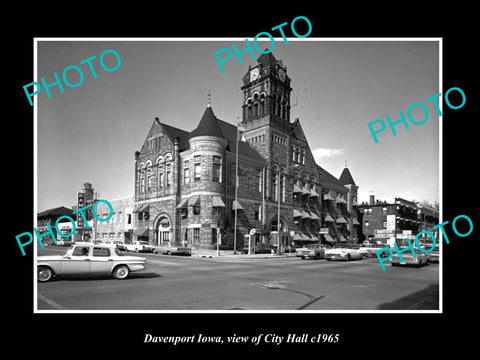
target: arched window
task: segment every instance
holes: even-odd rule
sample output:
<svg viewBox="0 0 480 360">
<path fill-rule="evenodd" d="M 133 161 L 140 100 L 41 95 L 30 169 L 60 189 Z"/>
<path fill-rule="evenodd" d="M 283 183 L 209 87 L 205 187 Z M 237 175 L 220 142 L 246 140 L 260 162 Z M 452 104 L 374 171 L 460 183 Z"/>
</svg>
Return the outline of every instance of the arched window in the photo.
<svg viewBox="0 0 480 360">
<path fill-rule="evenodd" d="M 273 201 L 277 201 L 278 199 L 278 175 L 278 168 L 277 166 L 273 166 L 272 168 L 271 177 L 271 187 L 272 199 Z"/>
<path fill-rule="evenodd" d="M 259 116 L 259 93 L 257 92 L 256 91 L 253 95 L 253 117 L 255 117 L 255 118 Z"/>
<path fill-rule="evenodd" d="M 172 157 L 170 154 L 166 154 L 168 155 L 165 155 L 165 165 L 166 183 L 166 187 L 169 188 L 172 186 L 173 182 L 173 176 L 172 165 L 171 160 L 172 162 Z"/>
<path fill-rule="evenodd" d="M 303 182 L 302 180 L 303 186 L 304 187 L 308 189 L 309 188 L 308 179 L 307 175 L 304 175 L 303 178 Z"/>
<path fill-rule="evenodd" d="M 252 100 L 253 99 L 249 98 L 246 100 L 247 110 L 247 117 L 250 118 L 252 117 Z"/>
<path fill-rule="evenodd" d="M 145 192 L 145 164 L 143 163 L 141 163 L 138 168 L 139 189 L 139 193 L 142 194 L 146 193 Z"/>
<path fill-rule="evenodd" d="M 265 99 L 266 95 L 263 91 L 260 95 L 260 107 L 259 112 L 260 110 L 260 116 L 263 116 L 265 113 Z"/>
<path fill-rule="evenodd" d="M 164 161 L 163 156 L 159 156 L 156 161 L 157 171 L 157 189 L 163 188 L 165 186 L 164 175 Z"/>
<path fill-rule="evenodd" d="M 153 172 L 152 163 L 149 159 L 146 163 L 145 167 L 146 175 L 146 179 L 147 192 L 149 192 L 153 191 Z"/>
</svg>

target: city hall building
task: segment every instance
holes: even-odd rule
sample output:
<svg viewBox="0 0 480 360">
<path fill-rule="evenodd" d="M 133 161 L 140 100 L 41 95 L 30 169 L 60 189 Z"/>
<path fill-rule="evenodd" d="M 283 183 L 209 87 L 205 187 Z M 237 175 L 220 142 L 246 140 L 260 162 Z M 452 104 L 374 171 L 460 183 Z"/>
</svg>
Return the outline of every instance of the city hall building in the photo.
<svg viewBox="0 0 480 360">
<path fill-rule="evenodd" d="M 246 235 L 252 234 L 252 244 L 286 245 L 325 242 L 357 242 L 359 233 L 356 208 L 358 188 L 346 166 L 338 179 L 316 164 L 298 118 L 292 121 L 290 117 L 290 95 L 292 90 L 286 68 L 270 53 L 261 55 L 256 66 L 250 67 L 243 78 L 242 120 L 238 127 L 217 117 L 210 103 L 199 117 L 198 126 L 190 132 L 170 126 L 155 118 L 140 150 L 135 153 L 135 180 L 133 240 L 146 240 L 155 245 L 166 241 L 198 248 L 216 248 L 217 245 L 242 247 Z"/>
</svg>

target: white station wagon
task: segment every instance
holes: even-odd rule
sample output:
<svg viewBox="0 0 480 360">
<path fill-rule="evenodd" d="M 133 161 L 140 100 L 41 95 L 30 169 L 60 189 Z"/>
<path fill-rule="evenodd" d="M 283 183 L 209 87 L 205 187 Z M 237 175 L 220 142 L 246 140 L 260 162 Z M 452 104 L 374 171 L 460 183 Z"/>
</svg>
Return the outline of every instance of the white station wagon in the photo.
<svg viewBox="0 0 480 360">
<path fill-rule="evenodd" d="M 130 256 L 126 256 L 122 254 L 114 246 L 89 244 L 87 245 L 74 245 L 63 255 L 37 256 L 37 277 L 39 282 L 45 282 L 51 279 L 53 275 L 60 276 L 71 276 L 110 275 L 117 279 L 126 279 L 131 272 L 145 270 L 146 268 L 146 259 L 142 257 Z"/>
</svg>

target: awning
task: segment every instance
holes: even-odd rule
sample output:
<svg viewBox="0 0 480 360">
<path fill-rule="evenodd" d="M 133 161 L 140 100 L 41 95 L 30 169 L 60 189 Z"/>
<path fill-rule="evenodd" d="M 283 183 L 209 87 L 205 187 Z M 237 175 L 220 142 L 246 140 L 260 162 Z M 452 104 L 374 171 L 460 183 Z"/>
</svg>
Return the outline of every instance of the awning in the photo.
<svg viewBox="0 0 480 360">
<path fill-rule="evenodd" d="M 320 220 L 320 219 L 317 214 L 316 214 L 312 212 L 310 213 L 311 215 L 311 219 L 314 220 Z"/>
<path fill-rule="evenodd" d="M 148 236 L 149 234 L 149 228 L 144 226 L 136 228 L 133 232 L 133 235 L 138 236 Z"/>
<path fill-rule="evenodd" d="M 200 199 L 198 195 L 193 195 L 195 196 L 190 197 L 188 201 L 188 206 L 192 206 L 199 205 L 200 203 Z"/>
<path fill-rule="evenodd" d="M 243 210 L 243 208 L 241 204 L 236 200 L 234 200 L 232 204 L 232 210 Z"/>
<path fill-rule="evenodd" d="M 217 196 L 213 196 L 212 199 L 212 207 L 225 207 L 225 205 L 221 198 L 222 197 Z"/>
<path fill-rule="evenodd" d="M 327 241 L 331 242 L 335 242 L 335 240 L 328 234 L 326 234 L 325 237 Z"/>
<path fill-rule="evenodd" d="M 325 220 L 327 222 L 335 222 L 335 221 L 330 215 L 326 215 Z"/>
<path fill-rule="evenodd" d="M 302 240 L 309 241 L 311 240 L 310 236 L 305 234 L 302 234 Z"/>
<path fill-rule="evenodd" d="M 353 225 L 360 225 L 360 224 L 356 218 L 354 218 L 353 221 Z"/>
<path fill-rule="evenodd" d="M 310 214 L 308 212 L 304 211 L 302 211 L 302 219 L 308 219 L 310 218 Z"/>
<path fill-rule="evenodd" d="M 330 194 L 331 193 L 327 193 L 326 195 L 325 193 L 323 198 L 324 200 L 328 200 L 332 201 L 335 200 Z"/>
<path fill-rule="evenodd" d="M 295 209 L 293 209 L 293 218 L 300 217 L 302 216 L 302 214 L 299 210 Z"/>
<path fill-rule="evenodd" d="M 134 210 L 133 212 L 135 213 L 148 212 L 149 212 L 149 204 L 144 204 L 137 206 Z"/>
<path fill-rule="evenodd" d="M 293 193 L 301 193 L 302 191 L 298 185 L 294 184 Z"/>
<path fill-rule="evenodd" d="M 177 206 L 176 208 L 179 209 L 179 208 L 183 208 L 187 207 L 188 199 L 183 199 Z"/>
<path fill-rule="evenodd" d="M 311 189 L 310 192 L 310 196 L 313 197 L 319 197 L 319 194 L 313 189 Z"/>
<path fill-rule="evenodd" d="M 340 242 L 347 242 L 347 240 L 342 234 L 340 237 Z"/>
<path fill-rule="evenodd" d="M 311 240 L 318 241 L 319 240 L 317 236 L 313 235 L 311 235 Z"/>
<path fill-rule="evenodd" d="M 339 216 L 336 220 L 337 223 L 346 223 L 344 224 L 348 223 L 346 219 L 342 216 Z"/>
<path fill-rule="evenodd" d="M 309 189 L 308 189 L 305 187 L 303 187 L 301 191 L 302 193 L 302 195 L 310 195 L 310 193 Z"/>
<path fill-rule="evenodd" d="M 337 196 L 336 200 L 335 200 L 337 204 L 340 203 L 342 203 L 347 204 L 347 203 L 342 197 L 338 196 Z"/>
<path fill-rule="evenodd" d="M 302 236 L 299 234 L 295 233 L 293 237 L 293 240 L 296 241 L 302 240 Z"/>
</svg>

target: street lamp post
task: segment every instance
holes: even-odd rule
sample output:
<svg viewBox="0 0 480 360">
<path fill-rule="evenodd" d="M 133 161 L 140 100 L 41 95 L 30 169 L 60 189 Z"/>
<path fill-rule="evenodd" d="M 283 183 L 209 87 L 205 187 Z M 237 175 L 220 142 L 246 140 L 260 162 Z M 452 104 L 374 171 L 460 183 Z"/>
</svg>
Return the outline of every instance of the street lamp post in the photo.
<svg viewBox="0 0 480 360">
<path fill-rule="evenodd" d="M 280 172 L 280 167 L 279 165 L 277 172 L 278 176 L 277 183 L 277 233 L 278 237 L 277 254 L 279 255 L 281 254 L 280 243 L 280 197 L 281 199 L 280 186 L 281 179 Z M 300 164 L 295 164 L 288 166 L 285 171 L 286 172 L 291 168 L 300 166 L 298 165 Z M 284 185 L 284 189 L 286 185 L 286 183 L 285 182 Z M 285 175 L 286 178 L 286 173 Z"/>
</svg>

